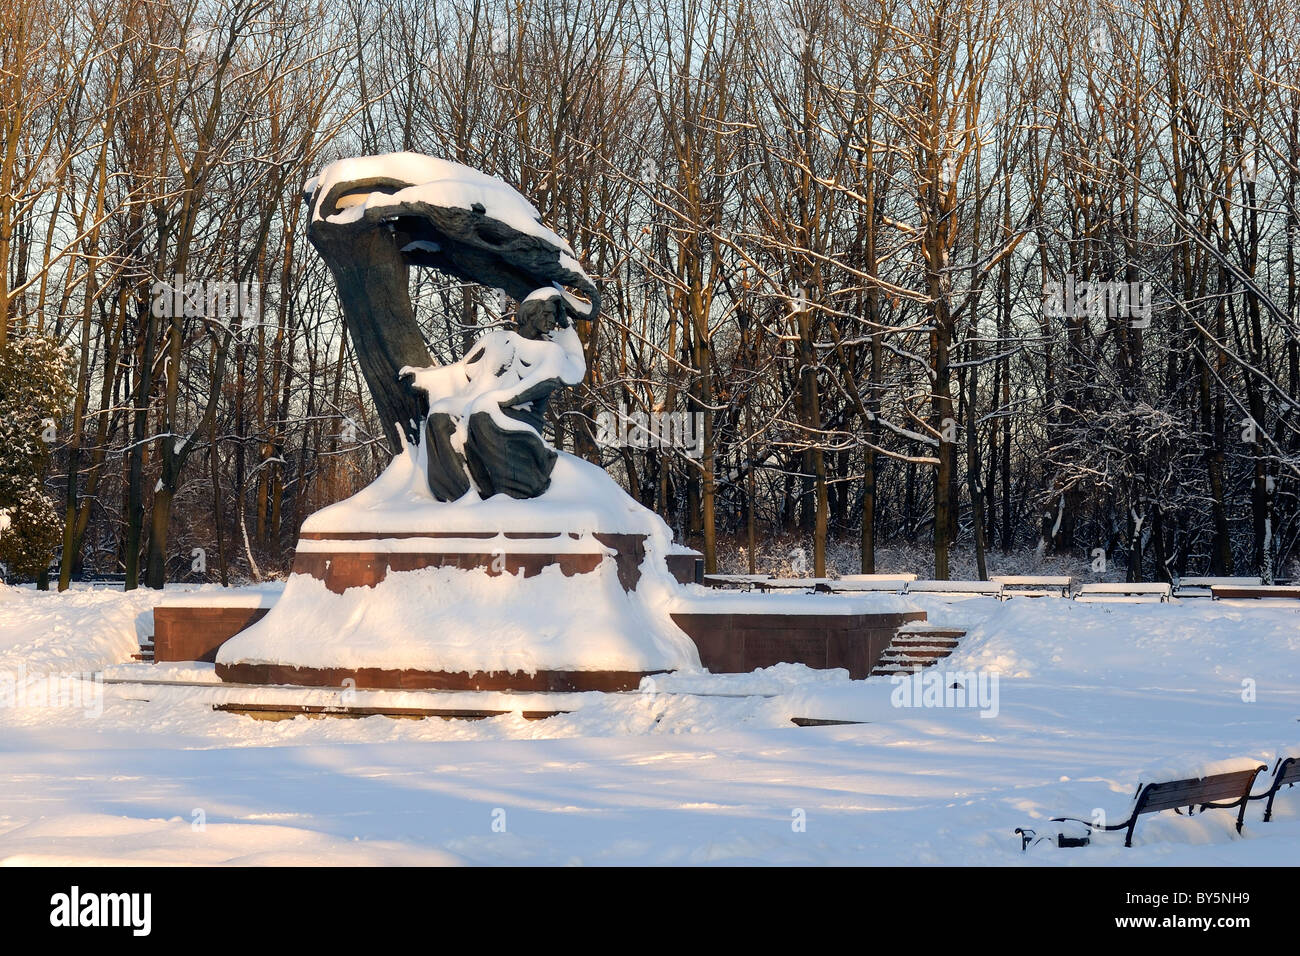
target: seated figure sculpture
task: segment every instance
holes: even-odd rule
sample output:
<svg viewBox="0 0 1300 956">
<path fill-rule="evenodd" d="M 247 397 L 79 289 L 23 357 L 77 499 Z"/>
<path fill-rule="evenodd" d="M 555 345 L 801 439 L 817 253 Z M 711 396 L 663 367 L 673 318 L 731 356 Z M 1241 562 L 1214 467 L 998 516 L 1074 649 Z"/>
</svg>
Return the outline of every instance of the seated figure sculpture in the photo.
<svg viewBox="0 0 1300 956">
<path fill-rule="evenodd" d="M 458 500 L 473 489 L 485 498 L 501 492 L 515 498 L 536 498 L 548 488 L 557 453 L 541 438 L 546 405 L 554 389 L 580 382 L 586 369 L 581 342 L 567 317 L 561 291 L 543 288 L 526 297 L 517 310 L 515 330 L 495 330 L 480 337 L 463 360 L 446 366 L 403 370 L 415 387 L 426 394 L 430 406 L 425 426 L 428 483 L 435 497 L 445 501 Z"/>
<path fill-rule="evenodd" d="M 557 453 L 541 437 L 545 410 L 553 389 L 579 383 L 585 372 L 583 349 L 572 320 L 594 320 L 600 303 L 596 285 L 585 273 L 568 244 L 541 222 L 537 209 L 504 181 L 457 163 L 411 152 L 335 161 L 304 186 L 304 195 L 311 209 L 308 236 L 335 278 L 348 332 L 392 451 L 396 454 L 407 444 L 425 444 L 429 490 L 441 501 L 457 500 L 474 490 L 483 498 L 502 493 L 517 498 L 535 498 L 547 489 Z M 491 331 L 480 337 L 461 361 L 434 368 L 409 296 L 410 267 L 430 267 L 455 278 L 502 291 L 520 302 L 514 330 Z"/>
</svg>

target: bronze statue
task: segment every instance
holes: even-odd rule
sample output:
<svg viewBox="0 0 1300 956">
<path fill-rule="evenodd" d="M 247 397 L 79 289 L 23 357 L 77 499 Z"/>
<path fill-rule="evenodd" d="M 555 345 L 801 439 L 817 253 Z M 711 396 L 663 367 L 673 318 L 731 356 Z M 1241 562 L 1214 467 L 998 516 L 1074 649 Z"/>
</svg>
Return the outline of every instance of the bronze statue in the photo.
<svg viewBox="0 0 1300 956">
<path fill-rule="evenodd" d="M 580 382 L 586 365 L 573 319 L 593 320 L 599 307 L 598 291 L 563 240 L 541 224 L 534 207 L 502 181 L 453 162 L 404 153 L 345 160 L 330 165 L 304 189 L 311 211 L 308 237 L 329 267 L 337 285 L 349 334 L 393 452 L 425 440 L 430 490 L 439 500 L 455 500 L 472 491 L 485 498 L 501 492 L 516 498 L 533 498 L 546 491 L 557 454 L 542 437 L 545 408 L 553 389 Z M 454 277 L 501 290 L 520 302 L 514 331 L 493 330 L 480 337 L 461 362 L 433 368 L 409 296 L 409 270 L 412 265 L 436 268 Z"/>
</svg>

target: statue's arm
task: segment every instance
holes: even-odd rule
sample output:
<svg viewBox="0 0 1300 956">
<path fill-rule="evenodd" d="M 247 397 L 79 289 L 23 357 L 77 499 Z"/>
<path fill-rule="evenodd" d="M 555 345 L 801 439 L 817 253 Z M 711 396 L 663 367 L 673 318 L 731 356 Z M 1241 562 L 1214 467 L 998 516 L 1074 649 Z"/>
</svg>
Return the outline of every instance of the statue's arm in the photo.
<svg viewBox="0 0 1300 956">
<path fill-rule="evenodd" d="M 432 408 L 438 402 L 456 398 L 463 395 L 483 366 L 483 360 L 487 352 L 486 343 L 479 341 L 466 357 L 447 365 L 416 368 L 410 367 L 403 368 L 400 373 L 401 377 L 410 379 L 412 385 L 426 394 L 432 410 L 460 412 L 460 409 Z"/>
</svg>

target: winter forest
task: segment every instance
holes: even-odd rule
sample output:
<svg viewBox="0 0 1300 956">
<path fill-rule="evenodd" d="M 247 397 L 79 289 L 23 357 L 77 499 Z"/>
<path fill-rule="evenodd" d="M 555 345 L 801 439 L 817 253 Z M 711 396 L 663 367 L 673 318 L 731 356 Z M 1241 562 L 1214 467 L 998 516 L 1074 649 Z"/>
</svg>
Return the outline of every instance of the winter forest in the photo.
<svg viewBox="0 0 1300 956">
<path fill-rule="evenodd" d="M 889 547 L 922 553 L 930 577 L 984 576 L 1013 560 L 1065 562 L 1138 582 L 1195 574 L 1294 576 L 1300 553 L 1300 19 L 1296 0 L 550 0 L 5 0 L 0 33 L 0 561 L 8 578 L 57 588 L 89 575 L 123 575 L 126 588 L 198 580 L 226 583 L 284 575 L 303 518 L 372 481 L 392 455 L 361 378 L 326 267 L 306 241 L 303 183 L 337 158 L 406 150 L 452 159 L 501 177 L 527 196 L 601 284 L 601 316 L 581 326 L 588 379 L 550 407 L 548 437 L 558 447 L 599 463 L 705 556 L 707 569 L 762 570 L 800 547 L 812 574 L 871 572 Z M 506 298 L 423 271 L 411 291 L 432 355 L 447 363 L 514 310 Z M 636 440 L 656 413 L 690 413 L 699 448 Z M 632 422 L 627 441 L 601 440 L 602 414 Z"/>
</svg>

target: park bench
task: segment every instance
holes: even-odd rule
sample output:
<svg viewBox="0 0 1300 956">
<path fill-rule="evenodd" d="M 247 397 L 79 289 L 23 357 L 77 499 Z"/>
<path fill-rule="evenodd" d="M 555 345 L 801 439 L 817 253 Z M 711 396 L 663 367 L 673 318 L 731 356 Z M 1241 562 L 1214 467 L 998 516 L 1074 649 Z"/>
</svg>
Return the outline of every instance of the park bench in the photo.
<svg viewBox="0 0 1300 956">
<path fill-rule="evenodd" d="M 899 581 L 909 582 L 917 580 L 917 575 L 913 573 L 901 572 L 885 572 L 881 573 L 866 573 L 842 575 L 839 581 L 852 582 L 892 582 Z"/>
<path fill-rule="evenodd" d="M 702 583 L 708 586 L 719 588 L 728 588 L 749 590 L 759 583 L 772 579 L 770 574 L 743 575 L 739 574 L 704 574 Z"/>
<path fill-rule="evenodd" d="M 75 583 L 83 584 L 93 588 L 124 587 L 127 575 L 118 573 L 105 573 L 91 572 L 74 579 Z M 55 567 L 53 571 L 53 577 L 57 578 L 59 568 Z"/>
<path fill-rule="evenodd" d="M 1293 600 L 1300 599 L 1300 586 L 1264 585 L 1245 586 L 1231 585 L 1214 585 L 1210 587 L 1212 600 L 1264 599 L 1268 598 Z"/>
<path fill-rule="evenodd" d="M 1276 764 L 1271 784 L 1266 792 L 1250 799 L 1267 799 L 1262 822 L 1269 822 L 1275 796 L 1280 790 L 1282 786 L 1293 786 L 1300 781 L 1300 757 L 1294 756 L 1280 756 Z"/>
<path fill-rule="evenodd" d="M 1075 595 L 1075 600 L 1085 603 L 1160 603 L 1167 602 L 1171 595 L 1171 585 L 1166 582 L 1149 582 L 1147 583 L 1093 583 L 1083 584 Z"/>
<path fill-rule="evenodd" d="M 755 583 L 756 587 L 764 592 L 783 591 L 811 591 L 821 590 L 832 582 L 827 578 L 781 578 L 773 577 Z"/>
<path fill-rule="evenodd" d="M 1173 596 L 1179 598 L 1189 598 L 1212 597 L 1212 587 L 1217 586 L 1223 587 L 1258 586 L 1262 583 L 1259 577 L 1190 576 L 1179 578 L 1173 587 Z"/>
<path fill-rule="evenodd" d="M 1068 597 L 1073 580 L 1070 576 L 1040 575 L 993 575 L 989 580 L 1003 586 L 1002 596 L 1003 600 L 1015 597 Z"/>
<path fill-rule="evenodd" d="M 871 576 L 871 579 L 843 578 L 826 582 L 817 586 L 816 590 L 834 593 L 878 593 L 903 594 L 908 586 L 909 580 L 901 577 L 893 578 Z"/>
<path fill-rule="evenodd" d="M 912 581 L 907 584 L 906 593 L 959 600 L 984 596 L 1002 599 L 1003 584 L 990 581 L 968 581 L 930 580 L 928 581 Z"/>
<path fill-rule="evenodd" d="M 1212 808 L 1239 808 L 1236 825 L 1237 833 L 1242 831 L 1246 806 L 1251 799 L 1251 791 L 1258 774 L 1268 769 L 1261 765 L 1250 769 L 1235 770 L 1198 777 L 1143 784 L 1139 784 L 1130 814 L 1124 821 L 1113 825 L 1097 826 L 1090 821 L 1071 817 L 1052 818 L 1052 822 L 1080 822 L 1091 830 L 1096 829 L 1107 831 L 1126 830 L 1125 846 L 1130 848 L 1134 829 L 1139 815 L 1173 809 L 1180 813 L 1184 806 L 1192 813 L 1198 805 L 1201 811 Z M 1028 843 L 1023 830 L 1022 835 L 1022 849 Z"/>
</svg>

